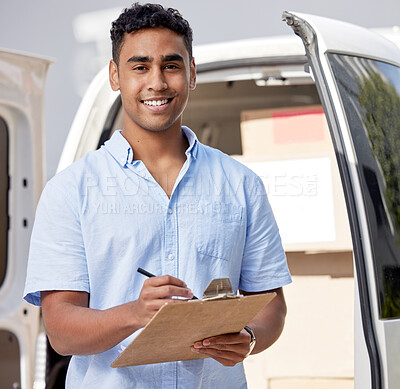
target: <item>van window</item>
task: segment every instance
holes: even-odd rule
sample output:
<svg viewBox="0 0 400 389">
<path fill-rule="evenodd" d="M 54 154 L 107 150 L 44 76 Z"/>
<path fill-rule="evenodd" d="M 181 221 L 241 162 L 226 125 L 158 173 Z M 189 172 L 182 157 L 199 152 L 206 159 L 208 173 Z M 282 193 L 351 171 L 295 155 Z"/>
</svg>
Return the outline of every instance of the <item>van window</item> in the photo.
<svg viewBox="0 0 400 389">
<path fill-rule="evenodd" d="M 335 78 L 352 136 L 357 159 L 357 167 L 361 181 L 373 254 L 380 313 L 380 318 L 400 318 L 400 151 L 400 68 L 394 65 L 370 59 L 331 53 L 328 57 Z"/>
<path fill-rule="evenodd" d="M 5 276 L 7 266 L 8 238 L 8 189 L 9 184 L 8 165 L 8 130 L 5 122 L 0 116 L 0 288 L 3 283 Z"/>
</svg>

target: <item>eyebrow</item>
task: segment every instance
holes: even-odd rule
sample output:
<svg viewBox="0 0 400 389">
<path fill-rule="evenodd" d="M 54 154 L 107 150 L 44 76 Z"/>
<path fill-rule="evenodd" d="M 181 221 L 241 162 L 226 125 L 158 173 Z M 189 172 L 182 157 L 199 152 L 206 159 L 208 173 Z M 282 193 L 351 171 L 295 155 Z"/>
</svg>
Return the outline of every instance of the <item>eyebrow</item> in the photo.
<svg viewBox="0 0 400 389">
<path fill-rule="evenodd" d="M 182 56 L 178 54 L 174 54 L 172 55 L 168 55 L 163 58 L 164 63 L 165 62 L 174 61 L 184 62 L 184 60 Z"/>
<path fill-rule="evenodd" d="M 129 63 L 135 62 L 142 63 L 150 63 L 154 60 L 153 59 L 147 56 L 132 56 L 126 61 Z M 171 55 L 167 55 L 163 57 L 163 62 L 175 61 L 184 62 L 184 60 L 182 56 L 178 54 L 173 54 Z"/>
<path fill-rule="evenodd" d="M 127 61 L 128 63 L 135 62 L 149 62 L 153 61 L 148 57 L 144 56 L 131 56 Z"/>
</svg>

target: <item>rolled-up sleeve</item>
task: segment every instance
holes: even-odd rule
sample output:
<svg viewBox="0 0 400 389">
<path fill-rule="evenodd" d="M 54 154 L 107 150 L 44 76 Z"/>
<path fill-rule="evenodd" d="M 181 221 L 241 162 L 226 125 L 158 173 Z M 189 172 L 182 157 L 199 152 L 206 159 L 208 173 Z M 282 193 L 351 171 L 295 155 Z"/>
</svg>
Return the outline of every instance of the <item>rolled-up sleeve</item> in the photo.
<svg viewBox="0 0 400 389">
<path fill-rule="evenodd" d="M 71 191 L 58 187 L 56 183 L 50 181 L 43 191 L 38 205 L 31 237 L 26 283 L 24 293 L 24 299 L 28 302 L 35 305 L 41 306 L 40 292 L 47 290 L 69 290 L 90 292 L 87 266 L 80 221 L 80 214 L 78 201 L 71 195 Z"/>
</svg>

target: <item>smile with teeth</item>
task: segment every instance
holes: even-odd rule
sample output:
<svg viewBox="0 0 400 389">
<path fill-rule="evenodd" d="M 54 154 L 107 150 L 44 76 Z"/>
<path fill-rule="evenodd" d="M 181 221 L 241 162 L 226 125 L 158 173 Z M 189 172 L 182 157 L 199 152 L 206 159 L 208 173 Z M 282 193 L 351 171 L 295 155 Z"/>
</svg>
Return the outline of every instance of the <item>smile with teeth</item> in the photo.
<svg viewBox="0 0 400 389">
<path fill-rule="evenodd" d="M 164 99 L 160 100 L 143 100 L 143 102 L 145 105 L 152 106 L 159 106 L 167 104 L 171 99 Z"/>
</svg>

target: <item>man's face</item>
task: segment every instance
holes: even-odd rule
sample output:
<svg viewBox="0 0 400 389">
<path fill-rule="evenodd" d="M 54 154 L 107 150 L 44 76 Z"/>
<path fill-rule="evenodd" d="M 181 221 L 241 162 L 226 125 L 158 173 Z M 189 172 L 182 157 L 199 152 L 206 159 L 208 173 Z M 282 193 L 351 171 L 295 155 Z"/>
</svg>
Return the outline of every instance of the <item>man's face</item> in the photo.
<svg viewBox="0 0 400 389">
<path fill-rule="evenodd" d="M 195 67 L 194 61 L 189 61 L 189 55 L 184 43 L 183 37 L 166 28 L 149 28 L 125 35 L 119 58 L 119 70 L 113 61 L 110 62 L 110 82 L 113 90 L 120 90 L 124 111 L 125 129 L 142 129 L 150 131 L 164 131 L 175 125 L 181 127 L 181 117 L 187 103 L 190 89 L 194 89 L 196 80 Z"/>
</svg>

